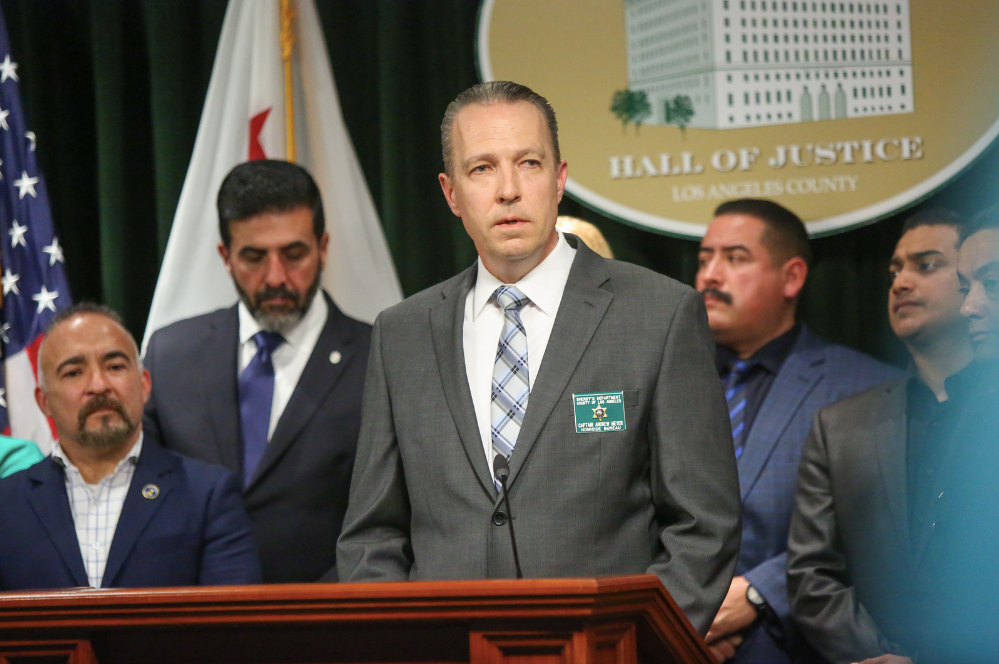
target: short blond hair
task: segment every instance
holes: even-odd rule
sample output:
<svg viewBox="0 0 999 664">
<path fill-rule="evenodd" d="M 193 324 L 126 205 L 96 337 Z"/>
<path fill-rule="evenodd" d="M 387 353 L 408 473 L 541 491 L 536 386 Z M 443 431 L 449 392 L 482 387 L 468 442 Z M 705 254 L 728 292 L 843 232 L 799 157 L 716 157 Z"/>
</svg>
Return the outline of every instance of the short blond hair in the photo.
<svg viewBox="0 0 999 664">
<path fill-rule="evenodd" d="M 561 231 L 576 235 L 593 251 L 604 258 L 613 259 L 614 255 L 609 243 L 599 229 L 591 223 L 575 217 L 567 216 L 558 216 L 556 224 L 556 228 Z"/>
</svg>

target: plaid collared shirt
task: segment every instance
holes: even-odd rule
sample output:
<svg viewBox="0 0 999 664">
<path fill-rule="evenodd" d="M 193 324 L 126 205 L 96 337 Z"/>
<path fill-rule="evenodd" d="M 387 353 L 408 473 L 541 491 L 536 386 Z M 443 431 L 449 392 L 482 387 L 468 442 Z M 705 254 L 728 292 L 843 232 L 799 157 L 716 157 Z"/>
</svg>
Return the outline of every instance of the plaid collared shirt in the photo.
<svg viewBox="0 0 999 664">
<path fill-rule="evenodd" d="M 66 456 L 57 441 L 52 453 L 52 458 L 64 468 L 67 493 L 84 564 L 90 585 L 95 588 L 101 587 L 110 548 L 116 528 L 141 450 L 143 437 L 141 431 L 138 439 L 126 457 L 117 464 L 113 472 L 95 484 L 86 484 L 80 472 Z"/>
</svg>

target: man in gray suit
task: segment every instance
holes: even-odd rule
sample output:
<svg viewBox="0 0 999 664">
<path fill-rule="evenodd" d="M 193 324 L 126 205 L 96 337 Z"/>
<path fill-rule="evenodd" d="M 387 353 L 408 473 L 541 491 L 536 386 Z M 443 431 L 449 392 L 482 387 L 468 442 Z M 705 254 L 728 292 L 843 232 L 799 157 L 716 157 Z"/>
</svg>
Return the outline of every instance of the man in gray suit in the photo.
<svg viewBox="0 0 999 664">
<path fill-rule="evenodd" d="M 517 570 L 507 519 L 513 518 L 520 565 L 526 578 L 655 573 L 697 629 L 704 634 L 728 587 L 739 540 L 738 487 L 727 415 L 713 367 L 713 348 L 702 299 L 696 291 L 648 270 L 598 257 L 574 236 L 556 232 L 555 223 L 568 169 L 559 152 L 554 112 L 545 100 L 522 85 L 492 81 L 469 88 L 449 106 L 441 128 L 445 169 L 439 180 L 448 203 L 474 242 L 480 259 L 466 271 L 383 312 L 375 322 L 357 458 L 345 526 L 337 547 L 341 581 L 510 578 Z M 508 508 L 495 473 L 509 463 Z"/>
<path fill-rule="evenodd" d="M 959 312 L 962 302 L 957 276 L 959 219 L 943 211 L 930 211 L 908 219 L 891 261 L 892 284 L 888 302 L 891 327 L 913 356 L 909 375 L 889 381 L 818 412 L 803 454 L 796 503 L 789 536 L 788 585 L 794 618 L 803 633 L 822 655 L 833 662 L 856 662 L 870 659 L 881 664 L 910 662 L 925 646 L 925 619 L 942 614 L 939 595 L 930 590 L 944 558 L 940 545 L 949 538 L 947 515 L 955 482 L 950 459 L 961 435 L 963 411 L 972 396 L 974 380 L 968 325 Z"/>
<path fill-rule="evenodd" d="M 705 297 L 710 327 L 718 344 L 717 369 L 728 400 L 743 506 L 743 527 L 741 547 L 731 587 L 706 639 L 719 662 L 730 658 L 737 664 L 781 664 L 808 658 L 791 620 L 786 587 L 786 547 L 801 452 L 816 410 L 896 376 L 896 370 L 854 350 L 821 340 L 796 319 L 796 309 L 812 257 L 805 225 L 793 212 L 770 200 L 740 199 L 720 204 L 702 242 L 696 284 Z"/>
</svg>

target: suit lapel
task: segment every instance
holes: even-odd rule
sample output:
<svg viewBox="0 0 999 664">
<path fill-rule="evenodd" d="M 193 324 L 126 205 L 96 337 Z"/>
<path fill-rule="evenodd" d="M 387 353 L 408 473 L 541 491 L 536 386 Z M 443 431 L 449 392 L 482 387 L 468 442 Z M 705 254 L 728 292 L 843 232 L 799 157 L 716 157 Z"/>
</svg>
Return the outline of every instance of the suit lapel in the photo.
<svg viewBox="0 0 999 664">
<path fill-rule="evenodd" d="M 577 252 L 574 259 L 543 360 L 530 395 L 527 411 L 511 460 L 510 484 L 515 481 L 553 409 L 562 395 L 583 354 L 613 299 L 613 294 L 600 287 L 611 278 L 603 260 L 574 236 L 566 235 L 566 240 L 575 245 Z"/>
<path fill-rule="evenodd" d="M 483 452 L 482 442 L 476 419 L 465 367 L 463 345 L 463 328 L 465 300 L 475 281 L 477 267 L 474 263 L 470 268 L 443 288 L 441 301 L 430 309 L 431 333 L 446 401 L 469 461 L 484 490 L 495 497 L 496 491 Z"/>
<path fill-rule="evenodd" d="M 904 559 L 912 560 L 908 553 L 911 549 L 906 476 L 907 471 L 906 390 L 906 378 L 891 382 L 883 388 L 884 402 L 881 409 L 890 416 L 882 419 L 871 434 L 876 451 L 882 485 L 896 531 L 895 536 L 905 554 Z"/>
<path fill-rule="evenodd" d="M 164 450 L 151 444 L 143 446 L 114 534 L 102 582 L 102 587 L 111 587 L 116 584 L 118 575 L 140 536 L 154 516 L 167 499 L 168 495 L 175 485 L 176 477 L 173 472 L 178 462 Z M 151 483 L 158 487 L 159 493 L 154 499 L 145 498 L 142 494 L 142 489 Z"/>
<path fill-rule="evenodd" d="M 237 363 L 239 329 L 237 307 L 232 307 L 214 320 L 209 340 L 204 349 L 201 380 L 205 393 L 219 459 L 223 465 L 238 476 L 242 477 L 242 463 L 239 402 L 237 387 L 238 368 Z"/>
<path fill-rule="evenodd" d="M 742 456 L 738 462 L 741 493 L 744 501 L 758 480 L 773 450 L 803 403 L 825 374 L 822 367 L 825 361 L 825 355 L 821 348 L 816 346 L 807 328 L 803 327 L 796 343 L 777 375 L 754 421 Z"/>
<path fill-rule="evenodd" d="M 254 476 L 246 490 L 247 494 L 285 452 L 356 356 L 356 348 L 348 327 L 343 324 L 344 315 L 336 306 L 327 294 L 323 292 L 329 311 L 327 320 L 300 378 L 277 424 Z M 334 350 L 340 352 L 341 360 L 336 364 L 330 363 L 329 356 Z"/>
<path fill-rule="evenodd" d="M 85 569 L 67 494 L 64 472 L 55 460 L 50 457 L 30 468 L 28 472 L 33 485 L 27 497 L 29 504 L 53 543 L 75 582 L 80 587 L 89 586 L 89 579 Z"/>
</svg>

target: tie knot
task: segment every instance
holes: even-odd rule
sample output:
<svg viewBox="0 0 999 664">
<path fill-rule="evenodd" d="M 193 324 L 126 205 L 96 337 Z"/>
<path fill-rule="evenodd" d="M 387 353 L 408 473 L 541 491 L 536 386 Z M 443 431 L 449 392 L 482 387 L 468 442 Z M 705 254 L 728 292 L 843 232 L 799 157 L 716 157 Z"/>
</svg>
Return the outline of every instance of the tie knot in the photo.
<svg viewBox="0 0 999 664">
<path fill-rule="evenodd" d="M 504 285 L 497 288 L 494 294 L 496 300 L 504 310 L 519 310 L 531 300 L 514 286 Z"/>
<path fill-rule="evenodd" d="M 285 341 L 279 332 L 261 331 L 252 336 L 259 352 L 264 350 L 269 357 L 279 345 Z"/>
<path fill-rule="evenodd" d="M 744 360 L 735 360 L 729 364 L 730 371 L 729 378 L 731 382 L 735 383 L 739 382 L 748 375 L 755 365 L 754 363 L 751 363 Z"/>
</svg>

